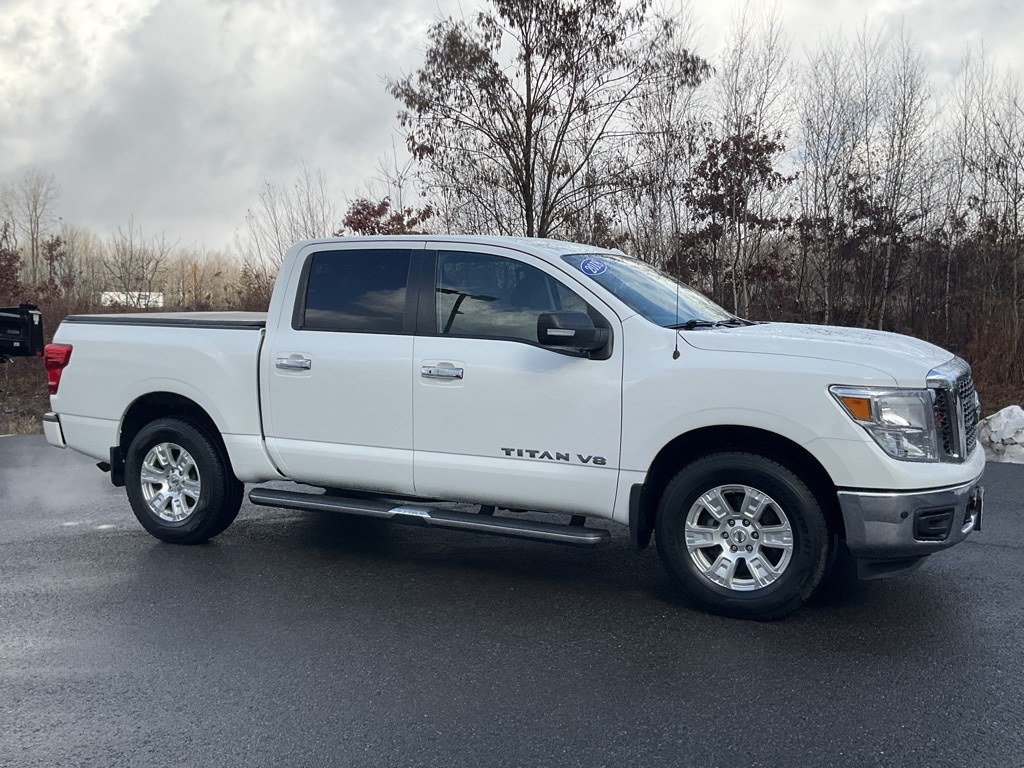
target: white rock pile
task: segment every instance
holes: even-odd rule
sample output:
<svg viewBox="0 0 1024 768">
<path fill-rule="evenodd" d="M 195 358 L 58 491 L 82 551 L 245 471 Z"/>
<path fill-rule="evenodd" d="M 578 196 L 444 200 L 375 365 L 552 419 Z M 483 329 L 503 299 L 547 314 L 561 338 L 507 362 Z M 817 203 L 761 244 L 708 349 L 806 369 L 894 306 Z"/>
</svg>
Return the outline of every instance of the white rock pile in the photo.
<svg viewBox="0 0 1024 768">
<path fill-rule="evenodd" d="M 1024 464 L 1024 409 L 1013 404 L 978 422 L 977 438 L 983 447 L 988 461 Z"/>
</svg>

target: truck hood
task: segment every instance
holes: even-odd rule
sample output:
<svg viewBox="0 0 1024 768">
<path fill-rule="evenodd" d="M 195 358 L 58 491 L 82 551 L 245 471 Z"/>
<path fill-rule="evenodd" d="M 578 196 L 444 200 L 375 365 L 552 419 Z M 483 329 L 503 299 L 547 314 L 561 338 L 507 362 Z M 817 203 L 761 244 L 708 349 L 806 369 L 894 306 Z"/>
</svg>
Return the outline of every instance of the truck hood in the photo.
<svg viewBox="0 0 1024 768">
<path fill-rule="evenodd" d="M 683 341 L 696 348 L 710 351 L 754 353 L 810 358 L 862 365 L 892 376 L 901 386 L 922 386 L 929 370 L 953 358 L 952 353 L 929 343 L 900 334 L 864 329 L 784 323 L 761 323 L 751 326 L 680 331 Z"/>
</svg>

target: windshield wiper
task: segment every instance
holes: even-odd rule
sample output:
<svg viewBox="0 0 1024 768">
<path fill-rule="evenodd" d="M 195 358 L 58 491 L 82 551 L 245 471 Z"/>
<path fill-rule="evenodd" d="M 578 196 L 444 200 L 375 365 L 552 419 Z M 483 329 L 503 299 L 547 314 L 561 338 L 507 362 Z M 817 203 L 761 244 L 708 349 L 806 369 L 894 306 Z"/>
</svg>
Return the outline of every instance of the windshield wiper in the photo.
<svg viewBox="0 0 1024 768">
<path fill-rule="evenodd" d="M 700 319 L 692 319 L 685 322 L 668 325 L 666 328 L 678 330 L 692 330 L 699 328 L 732 327 L 750 325 L 754 323 L 747 321 L 737 317 L 732 317 L 725 320 L 716 321 L 712 321 Z"/>
<path fill-rule="evenodd" d="M 678 330 L 692 330 L 699 327 L 713 327 L 717 324 L 711 321 L 699 319 L 692 319 L 685 322 L 668 325 L 666 328 Z"/>
</svg>

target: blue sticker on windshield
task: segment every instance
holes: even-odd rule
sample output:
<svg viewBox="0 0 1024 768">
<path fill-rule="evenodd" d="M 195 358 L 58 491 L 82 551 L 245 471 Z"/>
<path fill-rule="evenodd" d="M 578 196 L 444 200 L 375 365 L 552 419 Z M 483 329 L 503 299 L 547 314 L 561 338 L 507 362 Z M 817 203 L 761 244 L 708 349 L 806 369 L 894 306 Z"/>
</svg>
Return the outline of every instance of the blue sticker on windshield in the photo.
<svg viewBox="0 0 1024 768">
<path fill-rule="evenodd" d="M 602 274 L 607 271 L 608 267 L 606 263 L 599 258 L 591 257 L 584 260 L 580 265 L 580 270 L 586 274 L 592 276 L 596 276 Z"/>
</svg>

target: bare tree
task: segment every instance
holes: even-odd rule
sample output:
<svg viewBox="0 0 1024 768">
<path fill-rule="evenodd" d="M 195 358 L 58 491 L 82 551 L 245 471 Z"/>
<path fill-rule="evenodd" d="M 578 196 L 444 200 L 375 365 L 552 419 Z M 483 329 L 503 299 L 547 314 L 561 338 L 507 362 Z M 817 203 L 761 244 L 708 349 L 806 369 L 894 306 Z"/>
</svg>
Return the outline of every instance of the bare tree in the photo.
<svg viewBox="0 0 1024 768">
<path fill-rule="evenodd" d="M 20 303 L 23 299 L 20 277 L 21 259 L 12 235 L 10 225 L 6 222 L 0 222 L 0 304 Z"/>
<path fill-rule="evenodd" d="M 32 168 L 25 173 L 17 183 L 0 189 L 0 216 L 11 226 L 11 235 L 21 249 L 26 279 L 33 285 L 48 276 L 44 272 L 43 243 L 45 238 L 53 233 L 59 221 L 56 210 L 60 195 L 60 187 L 54 174 L 38 168 Z"/>
<path fill-rule="evenodd" d="M 932 233 L 941 248 L 942 258 L 941 309 L 943 339 L 949 339 L 951 335 L 951 306 L 953 290 L 954 264 L 957 251 L 969 234 L 970 202 L 972 174 L 970 169 L 975 153 L 974 142 L 975 102 L 971 82 L 976 65 L 972 61 L 969 51 L 963 55 L 959 76 L 950 87 L 945 114 L 939 117 L 929 153 L 930 163 L 929 183 L 935 196 L 935 218 L 928 231 Z"/>
<path fill-rule="evenodd" d="M 148 307 L 152 303 L 153 297 L 162 281 L 162 272 L 176 244 L 168 242 L 163 234 L 149 238 L 144 237 L 141 227 L 136 227 L 134 219 L 130 217 L 126 229 L 120 227 L 110 239 L 104 264 L 106 269 L 108 289 L 120 295 L 121 303 L 138 308 Z"/>
<path fill-rule="evenodd" d="M 717 126 L 711 129 L 720 156 L 718 162 L 727 173 L 731 192 L 722 196 L 724 220 L 727 224 L 730 255 L 727 268 L 732 290 L 732 307 L 743 315 L 749 312 L 752 287 L 751 270 L 767 236 L 781 227 L 779 191 L 789 182 L 778 170 L 784 156 L 791 117 L 790 97 L 792 74 L 789 62 L 790 43 L 777 5 L 769 6 L 761 19 L 757 19 L 749 3 L 741 7 L 733 21 L 715 83 Z"/>
<path fill-rule="evenodd" d="M 879 244 L 881 267 L 878 288 L 868 289 L 869 306 L 876 307 L 874 324 L 880 329 L 886 325 L 888 303 L 900 276 L 901 263 L 906 257 L 906 247 L 913 236 L 911 228 L 914 221 L 923 219 L 924 211 L 921 205 L 929 127 L 934 116 L 924 56 L 901 27 L 887 50 L 883 111 L 881 123 L 881 167 L 879 171 Z"/>
<path fill-rule="evenodd" d="M 985 155 L 992 160 L 993 179 L 998 195 L 997 201 L 1002 239 L 1006 247 L 1006 260 L 1008 264 L 1008 298 L 1007 307 L 1008 319 L 1014 338 L 1021 338 L 1021 302 L 1023 298 L 1021 280 L 1021 220 L 1024 203 L 1024 99 L 1019 78 L 1013 72 L 1007 72 L 1002 78 L 986 118 L 988 128 L 985 132 Z M 1024 368 L 1024 364 L 1018 360 L 1018 368 Z"/>
<path fill-rule="evenodd" d="M 830 322 L 835 318 L 835 305 L 844 283 L 840 249 L 848 229 L 846 216 L 849 179 L 852 173 L 856 131 L 856 103 L 849 86 L 852 76 L 848 46 L 840 37 L 824 38 L 810 55 L 803 71 L 799 109 L 798 185 L 800 214 L 797 223 L 798 261 L 796 297 L 799 312 Z"/>
<path fill-rule="evenodd" d="M 364 186 L 363 192 L 357 194 L 354 199 L 371 200 L 389 200 L 394 209 L 401 210 L 424 205 L 414 187 L 418 171 L 415 159 L 406 152 L 404 148 L 400 151 L 393 139 L 390 151 L 378 157 L 375 175 Z M 349 207 L 354 200 L 345 200 Z"/>
<path fill-rule="evenodd" d="M 655 66 L 663 76 L 643 82 L 637 99 L 627 105 L 626 120 L 631 130 L 622 142 L 618 173 L 623 183 L 610 200 L 608 216 L 624 233 L 636 254 L 658 267 L 683 272 L 680 257 L 680 233 L 691 228 L 691 215 L 683 194 L 683 182 L 692 174 L 696 153 L 693 139 L 705 117 L 706 106 L 705 86 L 694 87 L 688 76 L 696 32 L 696 20 L 688 10 L 674 16 L 671 36 L 652 53 Z M 709 283 L 698 262 L 690 265 L 687 278 L 700 284 Z"/>
<path fill-rule="evenodd" d="M 63 222 L 58 233 L 62 246 L 55 261 L 51 266 L 53 282 L 67 303 L 82 310 L 90 308 L 97 303 L 106 278 L 105 257 L 105 246 L 101 238 L 88 230 Z"/>
<path fill-rule="evenodd" d="M 176 306 L 193 310 L 209 310 L 226 308 L 233 298 L 232 289 L 238 279 L 239 266 L 236 259 L 223 252 L 210 250 L 200 244 L 181 249 L 170 256 L 163 271 L 165 276 L 164 290 L 169 302 Z"/>
<path fill-rule="evenodd" d="M 279 186 L 266 179 L 258 193 L 257 203 L 246 212 L 244 235 L 236 237 L 236 245 L 255 290 L 268 293 L 280 266 L 282 257 L 289 246 L 300 240 L 328 236 L 339 229 L 338 211 L 330 196 L 326 177 L 322 170 L 311 168 L 305 161 L 301 161 L 294 181 L 291 186 Z"/>
</svg>

